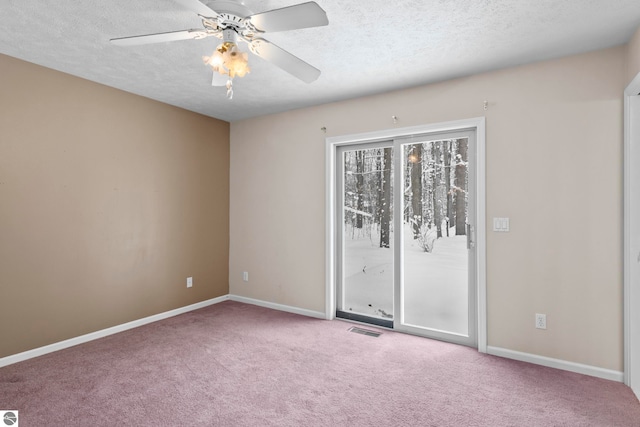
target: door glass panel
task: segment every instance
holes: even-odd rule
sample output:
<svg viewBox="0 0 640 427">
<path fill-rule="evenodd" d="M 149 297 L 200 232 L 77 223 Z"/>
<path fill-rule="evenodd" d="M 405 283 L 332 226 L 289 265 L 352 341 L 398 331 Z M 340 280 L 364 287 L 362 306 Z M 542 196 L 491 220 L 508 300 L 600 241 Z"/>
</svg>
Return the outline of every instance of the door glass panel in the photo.
<svg viewBox="0 0 640 427">
<path fill-rule="evenodd" d="M 469 334 L 469 296 L 467 234 L 468 138 L 436 140 L 402 145 L 404 175 L 403 180 L 403 267 L 401 297 L 403 324 L 465 336 Z"/>
<path fill-rule="evenodd" d="M 348 313 L 389 320 L 393 319 L 394 274 L 393 231 L 393 202 L 392 147 L 383 147 L 348 151 L 343 152 L 342 219 L 342 263 L 341 294 L 338 299 L 338 310 Z"/>
</svg>

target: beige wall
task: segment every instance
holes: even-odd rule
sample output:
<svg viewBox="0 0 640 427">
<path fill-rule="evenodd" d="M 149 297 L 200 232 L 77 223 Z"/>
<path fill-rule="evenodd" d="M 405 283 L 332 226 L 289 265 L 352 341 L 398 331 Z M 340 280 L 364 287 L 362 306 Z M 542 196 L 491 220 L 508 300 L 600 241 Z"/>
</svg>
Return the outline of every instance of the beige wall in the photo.
<svg viewBox="0 0 640 427">
<path fill-rule="evenodd" d="M 507 216 L 511 218 L 511 233 L 487 233 L 488 345 L 622 371 L 622 90 L 625 83 L 626 47 L 620 47 L 421 87 L 231 123 L 230 293 L 322 312 L 325 306 L 325 137 L 483 116 L 487 119 L 487 218 Z M 535 312 L 547 314 L 548 330 L 534 329 Z M 250 272 L 250 282 L 242 282 L 242 271 Z M 483 100 L 489 100 L 489 110 L 483 111 Z M 392 123 L 391 115 L 399 116 L 397 126 Z"/>
<path fill-rule="evenodd" d="M 640 71 L 640 27 L 636 31 L 634 35 L 629 42 L 627 46 L 627 58 L 628 56 L 627 65 L 627 72 L 626 79 L 625 83 L 630 83 L 636 76 Z"/>
<path fill-rule="evenodd" d="M 6 356 L 228 293 L 229 124 L 0 55 L 0 274 L 0 357 Z M 186 289 L 186 276 L 194 277 L 194 288 Z"/>
</svg>

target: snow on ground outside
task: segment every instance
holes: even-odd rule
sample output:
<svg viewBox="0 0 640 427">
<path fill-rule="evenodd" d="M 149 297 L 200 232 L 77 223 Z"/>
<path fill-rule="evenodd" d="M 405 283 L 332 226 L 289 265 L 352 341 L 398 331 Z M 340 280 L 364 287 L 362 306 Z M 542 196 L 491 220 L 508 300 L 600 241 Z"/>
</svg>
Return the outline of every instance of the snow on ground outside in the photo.
<svg viewBox="0 0 640 427">
<path fill-rule="evenodd" d="M 433 252 L 429 253 L 424 252 L 412 237 L 410 226 L 404 225 L 404 280 L 405 292 L 404 323 L 412 325 L 467 335 L 468 331 L 468 268 L 466 241 L 466 236 L 455 236 L 455 228 L 450 229 L 450 237 L 443 237 L 435 242 Z M 361 314 L 389 319 L 393 318 L 393 243 L 391 248 L 379 248 L 379 234 L 373 232 L 371 237 L 364 235 L 361 230 L 345 230 L 345 246 L 343 267 L 345 295 L 343 310 Z"/>
</svg>

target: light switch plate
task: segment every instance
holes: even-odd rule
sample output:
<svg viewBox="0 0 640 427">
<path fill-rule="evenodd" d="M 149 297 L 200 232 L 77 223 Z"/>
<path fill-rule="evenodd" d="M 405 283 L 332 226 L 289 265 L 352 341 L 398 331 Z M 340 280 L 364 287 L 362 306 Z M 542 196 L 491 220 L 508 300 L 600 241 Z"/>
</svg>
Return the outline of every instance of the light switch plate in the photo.
<svg viewBox="0 0 640 427">
<path fill-rule="evenodd" d="M 509 218 L 503 217 L 502 218 L 494 217 L 493 220 L 493 231 L 498 232 L 509 232 L 510 228 L 510 222 Z"/>
</svg>

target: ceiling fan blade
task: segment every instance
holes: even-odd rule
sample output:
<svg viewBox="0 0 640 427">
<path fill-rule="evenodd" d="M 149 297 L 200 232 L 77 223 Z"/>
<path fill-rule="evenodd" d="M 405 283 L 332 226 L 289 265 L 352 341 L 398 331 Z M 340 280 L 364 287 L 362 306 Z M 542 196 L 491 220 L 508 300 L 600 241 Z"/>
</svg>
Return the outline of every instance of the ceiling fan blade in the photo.
<svg viewBox="0 0 640 427">
<path fill-rule="evenodd" d="M 266 60 L 271 62 L 275 65 L 306 83 L 310 83 L 314 81 L 320 76 L 321 72 L 316 68 L 274 44 L 262 38 L 256 38 L 251 42 L 250 47 L 251 51 L 258 56 Z"/>
<path fill-rule="evenodd" d="M 205 17 L 216 17 L 219 15 L 210 8 L 201 2 L 197 0 L 173 0 L 185 8 Z"/>
<path fill-rule="evenodd" d="M 127 46 L 147 44 L 166 42 L 181 40 L 203 38 L 209 35 L 205 30 L 195 29 L 187 30 L 152 34 L 119 38 L 115 38 L 110 40 L 111 43 L 122 46 Z"/>
<path fill-rule="evenodd" d="M 252 15 L 246 18 L 259 30 L 265 32 L 274 32 L 298 29 L 328 25 L 328 19 L 325 11 L 316 2 L 308 2 L 296 5 Z"/>
</svg>

